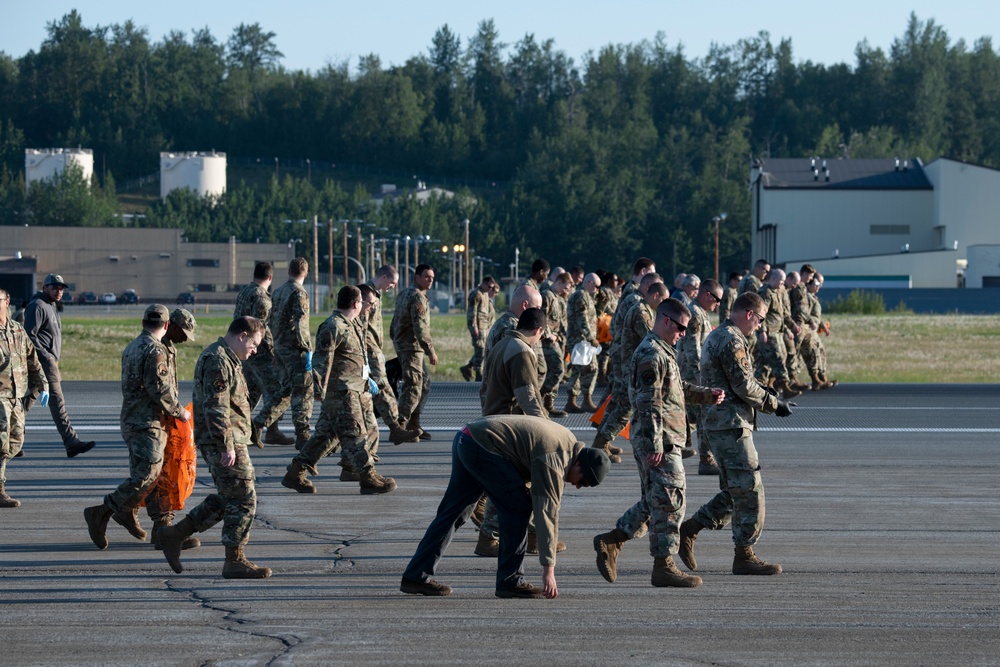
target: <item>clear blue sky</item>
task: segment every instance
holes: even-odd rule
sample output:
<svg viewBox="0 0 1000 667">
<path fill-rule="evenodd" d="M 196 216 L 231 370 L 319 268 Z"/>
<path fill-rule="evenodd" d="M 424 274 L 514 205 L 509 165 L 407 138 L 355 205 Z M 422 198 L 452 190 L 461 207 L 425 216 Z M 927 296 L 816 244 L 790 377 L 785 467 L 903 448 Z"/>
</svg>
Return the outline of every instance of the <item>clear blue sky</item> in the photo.
<svg viewBox="0 0 1000 667">
<path fill-rule="evenodd" d="M 151 41 L 158 41 L 171 30 L 189 31 L 207 26 L 218 41 L 225 42 L 237 24 L 258 22 L 267 31 L 276 32 L 276 45 L 285 54 L 282 63 L 287 69 L 318 69 L 331 62 L 349 61 L 353 72 L 359 56 L 376 52 L 385 66 L 404 63 L 409 57 L 426 52 L 436 29 L 446 23 L 467 43 L 482 18 L 493 18 L 504 42 L 511 45 L 530 32 L 540 41 L 550 38 L 579 64 L 582 54 L 608 44 L 635 43 L 664 31 L 669 45 L 683 44 L 688 58 L 704 57 L 711 43 L 732 44 L 761 30 L 770 31 L 772 42 L 791 37 L 795 60 L 830 64 L 844 62 L 854 65 L 854 47 L 863 39 L 888 51 L 893 39 L 903 33 L 911 10 L 922 20 L 932 19 L 945 29 L 953 42 L 963 38 L 970 48 L 977 38 L 990 35 L 1000 24 L 1000 3 L 995 0 L 811 0 L 756 2 L 673 0 L 578 0 L 572 3 L 510 0 L 494 3 L 451 0 L 414 1 L 276 0 L 169 0 L 156 2 L 113 0 L 0 0 L 0 50 L 16 58 L 39 47 L 46 34 L 44 26 L 76 8 L 87 26 L 121 23 L 129 19 L 148 29 Z"/>
</svg>

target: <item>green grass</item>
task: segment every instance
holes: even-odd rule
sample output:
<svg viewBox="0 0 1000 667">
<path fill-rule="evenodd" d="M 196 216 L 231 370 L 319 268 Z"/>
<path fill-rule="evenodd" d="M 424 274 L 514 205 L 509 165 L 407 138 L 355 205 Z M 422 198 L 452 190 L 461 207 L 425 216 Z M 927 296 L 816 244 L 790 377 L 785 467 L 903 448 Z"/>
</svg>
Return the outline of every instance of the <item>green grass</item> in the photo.
<svg viewBox="0 0 1000 667">
<path fill-rule="evenodd" d="M 997 354 L 1000 335 L 1000 316 L 942 315 L 890 315 L 881 316 L 831 315 L 833 334 L 822 339 L 827 347 L 830 375 L 846 382 L 1000 383 L 1000 361 Z M 65 380 L 120 380 L 120 352 L 140 331 L 137 314 L 124 317 L 63 317 L 63 352 L 60 365 Z M 465 326 L 465 314 L 431 315 L 432 336 L 441 361 L 432 376 L 438 380 L 460 380 L 459 368 L 471 355 L 471 346 Z M 202 349 L 223 334 L 230 321 L 230 316 L 197 314 L 198 341 L 178 346 L 178 377 L 183 380 L 192 378 L 195 361 Z M 314 333 L 325 316 L 313 316 L 310 324 Z M 387 329 L 392 310 L 385 310 L 385 324 Z M 395 356 L 389 342 L 386 351 L 388 358 Z"/>
</svg>

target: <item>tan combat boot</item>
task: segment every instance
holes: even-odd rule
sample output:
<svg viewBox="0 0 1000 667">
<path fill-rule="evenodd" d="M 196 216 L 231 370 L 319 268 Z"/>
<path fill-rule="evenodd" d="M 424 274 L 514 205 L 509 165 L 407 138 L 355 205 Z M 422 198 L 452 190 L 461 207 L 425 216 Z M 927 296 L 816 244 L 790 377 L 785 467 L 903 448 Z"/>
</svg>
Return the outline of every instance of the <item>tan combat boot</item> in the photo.
<svg viewBox="0 0 1000 667">
<path fill-rule="evenodd" d="M 790 386 L 787 380 L 781 380 L 775 383 L 775 388 L 779 390 L 784 399 L 790 399 L 798 396 L 802 393 L 796 390 Z"/>
<path fill-rule="evenodd" d="M 106 537 L 106 528 L 113 512 L 111 508 L 103 503 L 101 505 L 85 508 L 84 514 L 90 536 L 95 545 L 100 549 L 105 549 L 109 546 Z"/>
<path fill-rule="evenodd" d="M 369 466 L 360 473 L 360 493 L 363 495 L 382 494 L 390 492 L 398 488 L 393 478 L 389 477 L 383 477 L 375 470 L 374 466 Z"/>
<path fill-rule="evenodd" d="M 150 532 L 151 545 L 157 550 L 163 550 L 159 540 L 159 530 L 164 527 L 172 525 L 172 521 L 167 520 L 163 521 L 154 521 L 153 526 Z M 197 537 L 189 536 L 182 540 L 181 549 L 186 550 L 200 547 L 200 541 Z"/>
<path fill-rule="evenodd" d="M 811 376 L 812 380 L 811 389 L 813 391 L 817 391 L 824 388 L 823 386 L 824 382 L 820 377 L 818 373 L 812 373 Z"/>
<path fill-rule="evenodd" d="M 526 554 L 537 555 L 539 552 L 537 542 L 537 533 L 533 530 L 529 530 L 527 534 Z M 557 541 L 556 548 L 557 553 L 565 551 L 567 547 L 565 543 L 561 541 Z"/>
<path fill-rule="evenodd" d="M 288 446 L 296 443 L 296 439 L 281 432 L 277 422 L 276 422 L 267 427 L 264 439 L 264 443 L 273 445 Z"/>
<path fill-rule="evenodd" d="M 298 461 L 293 460 L 288 467 L 285 475 L 281 481 L 282 486 L 296 491 L 299 493 L 316 493 L 316 488 L 307 477 L 307 469 Z"/>
<path fill-rule="evenodd" d="M 593 540 L 594 549 L 597 553 L 596 558 L 597 567 L 601 575 L 610 583 L 615 583 L 617 576 L 617 558 L 624 544 L 629 538 L 625 532 L 616 528 L 611 531 L 595 536 Z"/>
<path fill-rule="evenodd" d="M 6 492 L 4 486 L 4 482 L 0 482 L 0 508 L 15 508 L 20 506 L 20 501 L 10 497 Z"/>
<path fill-rule="evenodd" d="M 561 418 L 567 416 L 567 412 L 557 409 L 554 404 L 554 394 L 549 393 L 543 397 L 543 406 L 546 410 L 551 418 Z"/>
<path fill-rule="evenodd" d="M 461 366 L 459 370 L 463 378 L 467 383 L 473 381 L 473 371 L 469 364 Z"/>
<path fill-rule="evenodd" d="M 112 519 L 128 531 L 132 536 L 141 541 L 145 540 L 147 533 L 139 524 L 138 517 L 138 507 L 127 510 L 112 513 Z"/>
<path fill-rule="evenodd" d="M 183 573 L 183 566 L 180 560 L 180 556 L 185 540 L 194 534 L 195 526 L 189 517 L 185 516 L 182 520 L 175 525 L 166 525 L 158 530 L 158 542 L 165 558 L 175 573 Z"/>
<path fill-rule="evenodd" d="M 824 384 L 819 388 L 823 389 L 827 389 L 835 387 L 840 381 L 836 379 L 829 379 L 825 373 L 821 373 L 820 377 Z"/>
<path fill-rule="evenodd" d="M 604 451 L 612 463 L 621 463 L 621 458 L 618 454 L 614 453 L 613 449 L 618 449 L 619 452 L 623 450 L 616 448 L 612 448 L 607 438 L 603 435 L 598 433 L 592 445 L 593 448 Z"/>
<path fill-rule="evenodd" d="M 695 519 L 691 518 L 683 522 L 680 527 L 680 541 L 678 554 L 682 561 L 689 570 L 694 571 L 697 569 L 697 563 L 694 555 L 693 548 L 698 532 L 705 527 Z"/>
<path fill-rule="evenodd" d="M 389 436 L 391 441 L 395 445 L 411 442 L 418 442 L 420 438 L 422 431 L 418 429 L 410 430 L 405 429 L 402 425 L 397 422 L 389 422 Z"/>
<path fill-rule="evenodd" d="M 245 558 L 243 547 L 230 547 L 226 546 L 226 557 L 222 573 L 223 578 L 228 579 L 263 579 L 271 576 L 272 572 L 270 568 L 257 566 L 253 563 Z"/>
<path fill-rule="evenodd" d="M 717 462 L 712 453 L 709 453 L 700 457 L 698 471 L 698 475 L 718 476 L 720 472 Z"/>
<path fill-rule="evenodd" d="M 593 413 L 598 410 L 598 406 L 593 403 L 592 396 L 589 394 L 584 394 L 583 399 L 581 406 L 581 409 L 586 412 Z"/>
<path fill-rule="evenodd" d="M 342 459 L 340 463 L 342 469 L 339 477 L 340 481 L 349 482 L 356 482 L 360 481 L 361 477 L 360 475 L 353 466 L 347 459 Z"/>
<path fill-rule="evenodd" d="M 475 555 L 494 558 L 498 557 L 499 551 L 499 541 L 490 534 L 480 530 L 479 533 L 477 544 L 474 550 Z"/>
<path fill-rule="evenodd" d="M 571 414 L 577 414 L 585 412 L 576 402 L 576 396 L 570 393 L 567 398 L 567 402 L 564 408 L 563 408 L 566 413 Z"/>
<path fill-rule="evenodd" d="M 752 547 L 748 546 L 736 546 L 732 572 L 736 575 L 773 575 L 781 573 L 782 569 L 780 565 L 768 563 L 758 558 L 753 551 Z"/>
<path fill-rule="evenodd" d="M 693 588 L 702 585 L 702 580 L 699 576 L 686 574 L 680 571 L 673 562 L 672 558 L 668 556 L 664 558 L 655 558 L 651 578 L 651 584 L 655 587 L 686 587 Z"/>
<path fill-rule="evenodd" d="M 405 429 L 419 432 L 419 440 L 429 440 L 432 438 L 431 434 L 423 430 L 420 424 L 420 412 L 414 412 L 407 421 Z"/>
</svg>

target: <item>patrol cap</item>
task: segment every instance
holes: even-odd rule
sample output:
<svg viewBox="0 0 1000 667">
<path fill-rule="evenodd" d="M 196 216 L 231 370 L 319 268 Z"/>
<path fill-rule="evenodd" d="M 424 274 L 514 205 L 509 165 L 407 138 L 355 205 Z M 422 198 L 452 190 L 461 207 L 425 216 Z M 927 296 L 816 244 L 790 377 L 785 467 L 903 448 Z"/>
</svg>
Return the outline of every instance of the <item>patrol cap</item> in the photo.
<svg viewBox="0 0 1000 667">
<path fill-rule="evenodd" d="M 188 340 L 193 342 L 195 339 L 194 333 L 196 329 L 197 325 L 196 321 L 192 313 L 185 309 L 181 308 L 177 308 L 170 314 L 170 321 L 182 329 L 185 333 Z"/>
<path fill-rule="evenodd" d="M 585 485 L 591 487 L 599 485 L 603 480 L 609 471 L 611 466 L 610 460 L 603 450 L 585 446 L 581 451 L 577 458 L 577 462 L 579 462 Z"/>
<path fill-rule="evenodd" d="M 146 309 L 143 318 L 144 322 L 164 324 L 168 322 L 170 315 L 166 307 L 160 304 L 153 304 Z"/>
<path fill-rule="evenodd" d="M 64 288 L 68 287 L 67 283 L 65 283 L 61 275 L 57 274 L 48 274 L 44 281 L 44 286 L 54 285 L 61 286 Z"/>
</svg>

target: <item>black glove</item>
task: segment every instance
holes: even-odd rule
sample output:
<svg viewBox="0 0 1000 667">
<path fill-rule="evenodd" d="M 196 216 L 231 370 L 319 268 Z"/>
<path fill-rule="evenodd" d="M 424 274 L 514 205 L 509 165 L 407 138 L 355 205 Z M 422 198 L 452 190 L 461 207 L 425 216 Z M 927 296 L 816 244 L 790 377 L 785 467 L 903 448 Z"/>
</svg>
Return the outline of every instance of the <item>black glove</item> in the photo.
<svg viewBox="0 0 1000 667">
<path fill-rule="evenodd" d="M 769 394 L 776 397 L 778 396 L 777 391 L 772 387 L 764 385 L 764 390 Z"/>
<path fill-rule="evenodd" d="M 251 442 L 255 445 L 260 449 L 264 449 L 264 444 L 261 438 L 261 429 L 259 425 L 251 419 Z"/>
<path fill-rule="evenodd" d="M 796 403 L 785 400 L 780 400 L 779 398 L 777 408 L 774 414 L 779 417 L 786 417 L 792 414 L 791 406 L 797 406 Z"/>
</svg>

